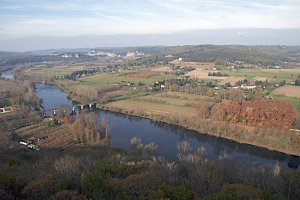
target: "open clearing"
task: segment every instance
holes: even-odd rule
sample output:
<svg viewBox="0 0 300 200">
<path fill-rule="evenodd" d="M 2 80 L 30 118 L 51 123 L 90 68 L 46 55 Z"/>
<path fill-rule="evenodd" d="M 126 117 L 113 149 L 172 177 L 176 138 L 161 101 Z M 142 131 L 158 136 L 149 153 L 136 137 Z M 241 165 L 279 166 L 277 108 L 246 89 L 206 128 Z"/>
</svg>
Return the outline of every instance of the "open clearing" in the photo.
<svg viewBox="0 0 300 200">
<path fill-rule="evenodd" d="M 219 71 L 200 70 L 194 70 L 192 71 L 191 71 L 185 74 L 185 76 L 188 76 L 200 79 L 207 79 L 222 80 L 227 78 L 229 77 L 215 76 L 208 76 L 208 73 L 211 72 L 211 73 L 215 72 L 215 73 Z"/>
<path fill-rule="evenodd" d="M 300 88 L 299 86 L 285 85 L 280 87 L 272 91 L 272 94 L 278 95 L 282 95 L 284 96 L 300 98 Z M 300 102 L 300 99 L 299 100 Z"/>
<path fill-rule="evenodd" d="M 230 76 L 232 77 L 228 77 L 225 79 L 220 81 L 219 84 L 220 85 L 225 85 L 226 83 L 230 83 L 231 86 L 233 86 L 239 81 L 241 81 L 245 79 L 245 77 L 236 77 Z"/>
</svg>

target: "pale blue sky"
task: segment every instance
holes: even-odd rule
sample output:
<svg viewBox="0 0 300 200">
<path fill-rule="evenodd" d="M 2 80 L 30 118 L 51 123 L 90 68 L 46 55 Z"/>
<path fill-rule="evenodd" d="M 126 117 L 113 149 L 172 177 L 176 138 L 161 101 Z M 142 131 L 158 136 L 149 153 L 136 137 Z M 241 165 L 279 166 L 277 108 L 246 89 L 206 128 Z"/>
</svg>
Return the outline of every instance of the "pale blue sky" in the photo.
<svg viewBox="0 0 300 200">
<path fill-rule="evenodd" d="M 91 35 L 134 34 L 146 34 L 169 33 L 177 31 L 200 29 L 235 28 L 300 28 L 300 0 L 189 0 L 80 0 L 47 0 L 43 1 L 33 0 L 0 0 L 0 40 L 4 40 L 29 37 L 34 36 L 68 36 Z"/>
</svg>

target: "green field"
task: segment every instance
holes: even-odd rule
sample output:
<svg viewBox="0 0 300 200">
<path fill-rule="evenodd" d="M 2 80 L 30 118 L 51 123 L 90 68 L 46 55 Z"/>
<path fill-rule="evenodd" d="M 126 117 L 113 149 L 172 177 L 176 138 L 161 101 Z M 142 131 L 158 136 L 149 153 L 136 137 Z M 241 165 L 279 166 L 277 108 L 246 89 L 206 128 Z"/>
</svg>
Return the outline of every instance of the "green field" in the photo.
<svg viewBox="0 0 300 200">
<path fill-rule="evenodd" d="M 174 98 L 162 97 L 158 95 L 147 95 L 149 96 L 140 97 L 135 99 L 135 100 L 140 101 L 146 102 L 150 102 L 162 104 L 178 106 L 185 107 L 192 107 L 192 106 L 195 102 L 195 101 L 183 99 L 178 98 Z"/>
<path fill-rule="evenodd" d="M 99 74 L 92 76 L 79 79 L 81 82 L 81 84 L 88 85 L 95 85 L 99 86 L 99 85 L 103 86 L 110 85 L 116 83 L 121 83 L 122 81 L 127 82 L 131 82 L 137 84 L 141 82 L 145 83 L 147 85 L 151 85 L 157 81 L 167 80 L 170 79 L 175 78 L 175 75 L 164 75 L 166 74 L 151 77 L 149 78 L 144 78 L 130 77 L 126 76 L 123 74 L 114 74 L 102 73 L 104 74 Z"/>
<path fill-rule="evenodd" d="M 32 68 L 25 71 L 25 75 L 26 74 L 39 77 L 41 78 L 45 78 L 60 77 L 62 76 L 71 74 L 73 72 L 82 70 L 85 68 L 82 66 L 56 66 L 52 67 L 42 67 Z"/>
<path fill-rule="evenodd" d="M 134 83 L 137 85 L 141 82 L 147 85 L 152 85 L 157 81 L 167 80 L 170 79 L 175 78 L 175 75 L 161 75 L 155 76 L 148 78 L 143 78 L 129 77 L 122 74 L 118 74 L 102 73 L 103 74 L 98 74 L 81 78 L 74 84 L 69 84 L 65 85 L 65 89 L 68 91 L 74 91 L 81 87 L 83 88 L 87 87 L 92 88 L 99 88 L 97 89 L 108 87 L 118 83 L 125 83 L 129 82 Z"/>
<path fill-rule="evenodd" d="M 153 113 L 170 114 L 184 116 L 188 117 L 197 115 L 194 105 L 196 97 L 192 95 L 177 93 L 161 92 L 163 93 L 154 93 L 149 95 L 132 98 L 124 99 L 126 100 L 116 101 L 106 104 L 108 106 L 123 108 L 130 109 L 137 109 L 142 111 L 146 113 Z"/>
<path fill-rule="evenodd" d="M 161 103 L 143 101 L 139 99 L 126 99 L 128 100 L 124 100 L 113 102 L 106 105 L 110 106 L 129 109 L 137 109 L 147 113 L 151 112 L 154 113 L 169 114 L 173 114 L 183 116 L 196 116 L 196 109 L 192 107 L 185 107 L 176 105 L 172 105 Z"/>
<path fill-rule="evenodd" d="M 299 73 L 300 75 L 300 69 L 282 69 L 278 70 L 268 69 L 240 69 L 235 71 L 225 69 L 227 70 L 221 70 L 219 71 L 227 74 L 231 76 L 246 76 L 244 77 L 248 80 L 251 80 L 257 77 L 264 77 L 268 78 L 277 82 L 280 82 L 284 80 L 288 82 L 294 81 L 296 78 Z"/>
</svg>

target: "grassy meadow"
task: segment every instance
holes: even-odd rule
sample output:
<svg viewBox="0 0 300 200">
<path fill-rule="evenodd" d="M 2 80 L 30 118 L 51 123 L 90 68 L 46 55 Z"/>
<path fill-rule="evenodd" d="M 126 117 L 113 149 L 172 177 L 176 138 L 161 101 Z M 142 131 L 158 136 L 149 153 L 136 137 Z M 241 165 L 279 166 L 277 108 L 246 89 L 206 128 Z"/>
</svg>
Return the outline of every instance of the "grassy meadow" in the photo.
<svg viewBox="0 0 300 200">
<path fill-rule="evenodd" d="M 248 80 L 252 80 L 257 77 L 265 77 L 276 82 L 280 82 L 284 80 L 288 82 L 291 82 L 295 80 L 297 76 L 300 72 L 300 69 L 282 69 L 278 70 L 274 69 L 240 69 L 235 71 L 225 69 L 227 70 L 221 70 L 219 71 L 227 74 L 230 76 L 237 76 L 241 77 L 241 76 Z"/>
<path fill-rule="evenodd" d="M 153 93 L 148 95 L 125 99 L 125 100 L 111 102 L 105 105 L 111 107 L 116 107 L 130 109 L 136 109 L 146 113 L 164 114 L 180 116 L 189 117 L 197 117 L 197 112 L 194 106 L 195 102 L 200 98 L 210 101 L 209 97 L 205 98 L 206 97 L 201 97 L 197 95 L 183 93 L 175 92 L 161 92 L 159 93 Z"/>
<path fill-rule="evenodd" d="M 46 78 L 60 77 L 62 76 L 72 74 L 70 73 L 74 72 L 86 69 L 85 68 L 84 66 L 75 66 L 57 65 L 59 66 L 47 67 L 38 67 L 27 69 L 25 72 L 25 74 L 32 76 L 40 77 L 41 79 Z"/>
</svg>

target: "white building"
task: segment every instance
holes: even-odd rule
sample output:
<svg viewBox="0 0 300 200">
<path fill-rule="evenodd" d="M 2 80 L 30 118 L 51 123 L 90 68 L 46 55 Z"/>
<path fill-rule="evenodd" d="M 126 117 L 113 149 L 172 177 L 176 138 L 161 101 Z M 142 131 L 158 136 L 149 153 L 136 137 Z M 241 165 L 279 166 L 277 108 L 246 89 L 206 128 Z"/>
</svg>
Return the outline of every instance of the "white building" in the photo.
<svg viewBox="0 0 300 200">
<path fill-rule="evenodd" d="M 256 87 L 256 85 L 246 85 L 242 84 L 241 87 L 241 89 L 247 89 L 248 90 L 257 88 Z"/>
</svg>

